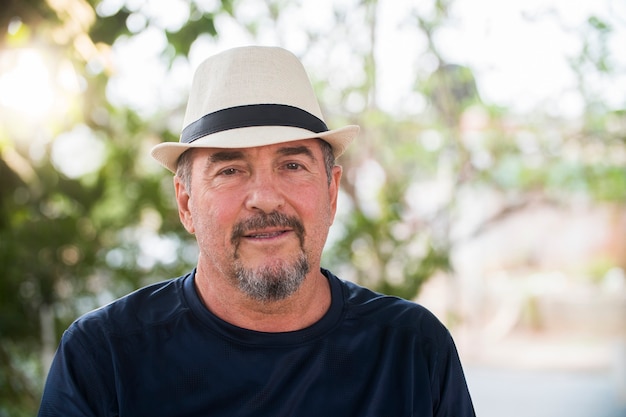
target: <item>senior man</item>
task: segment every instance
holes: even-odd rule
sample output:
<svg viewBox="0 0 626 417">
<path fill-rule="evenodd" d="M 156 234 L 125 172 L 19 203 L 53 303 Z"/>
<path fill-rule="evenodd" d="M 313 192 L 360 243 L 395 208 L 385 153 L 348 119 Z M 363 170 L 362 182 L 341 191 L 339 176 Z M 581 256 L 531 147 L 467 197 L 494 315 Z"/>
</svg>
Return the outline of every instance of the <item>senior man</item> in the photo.
<svg viewBox="0 0 626 417">
<path fill-rule="evenodd" d="M 180 141 L 159 144 L 151 151 L 154 158 L 173 173 L 180 220 L 187 231 L 195 235 L 199 249 L 197 267 L 184 276 L 150 285 L 77 319 L 64 334 L 50 371 L 40 409 L 39 416 L 299 416 L 430 416 L 469 417 L 475 414 L 455 346 L 447 329 L 423 306 L 398 298 L 379 294 L 339 278 L 320 266 L 322 250 L 335 215 L 342 168 L 334 163 L 357 134 L 358 125 L 328 130 L 304 67 L 293 54 L 281 48 L 252 46 L 230 49 L 204 61 L 194 76 Z"/>
</svg>

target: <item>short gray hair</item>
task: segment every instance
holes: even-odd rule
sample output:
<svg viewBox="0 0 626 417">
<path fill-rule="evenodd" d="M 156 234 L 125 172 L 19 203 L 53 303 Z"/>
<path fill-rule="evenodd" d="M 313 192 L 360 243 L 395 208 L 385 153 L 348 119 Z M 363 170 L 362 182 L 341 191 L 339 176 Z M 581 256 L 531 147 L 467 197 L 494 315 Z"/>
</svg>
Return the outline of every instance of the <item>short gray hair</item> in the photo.
<svg viewBox="0 0 626 417">
<path fill-rule="evenodd" d="M 175 175 L 179 178 L 184 185 L 188 193 L 190 192 L 191 178 L 191 171 L 192 159 L 194 148 L 189 148 L 179 156 L 177 163 L 177 167 Z"/>
</svg>

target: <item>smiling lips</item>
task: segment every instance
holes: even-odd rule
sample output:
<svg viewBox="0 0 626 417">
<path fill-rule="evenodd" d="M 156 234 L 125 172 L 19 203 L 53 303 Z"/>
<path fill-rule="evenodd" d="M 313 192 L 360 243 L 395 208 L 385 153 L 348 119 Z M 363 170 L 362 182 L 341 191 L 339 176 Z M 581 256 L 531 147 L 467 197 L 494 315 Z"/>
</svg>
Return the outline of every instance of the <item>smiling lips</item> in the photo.
<svg viewBox="0 0 626 417">
<path fill-rule="evenodd" d="M 231 242 L 237 247 L 242 239 L 246 239 L 251 242 L 255 240 L 259 242 L 280 238 L 282 236 L 288 236 L 293 232 L 303 246 L 305 232 L 302 224 L 296 217 L 277 212 L 270 213 L 263 213 L 241 221 L 235 224 L 231 236 Z"/>
<path fill-rule="evenodd" d="M 258 239 L 269 239 L 277 237 L 289 232 L 291 231 L 289 230 L 278 230 L 274 231 L 262 231 L 247 233 L 243 236 L 247 238 Z"/>
</svg>

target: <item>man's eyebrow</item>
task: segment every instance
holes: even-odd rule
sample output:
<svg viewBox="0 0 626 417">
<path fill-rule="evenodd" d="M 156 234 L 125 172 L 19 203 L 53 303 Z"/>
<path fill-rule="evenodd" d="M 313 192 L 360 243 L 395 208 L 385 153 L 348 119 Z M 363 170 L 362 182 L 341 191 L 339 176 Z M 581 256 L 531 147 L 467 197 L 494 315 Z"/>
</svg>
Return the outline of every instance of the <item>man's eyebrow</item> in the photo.
<svg viewBox="0 0 626 417">
<path fill-rule="evenodd" d="M 219 151 L 214 153 L 209 156 L 208 162 L 213 163 L 221 162 L 225 162 L 244 159 L 244 153 L 241 151 L 236 151 L 227 150 L 223 151 Z"/>
<path fill-rule="evenodd" d="M 283 147 L 278 149 L 277 153 L 285 156 L 298 155 L 304 155 L 310 158 L 315 162 L 316 159 L 313 153 L 308 146 L 292 146 L 290 147 Z"/>
</svg>

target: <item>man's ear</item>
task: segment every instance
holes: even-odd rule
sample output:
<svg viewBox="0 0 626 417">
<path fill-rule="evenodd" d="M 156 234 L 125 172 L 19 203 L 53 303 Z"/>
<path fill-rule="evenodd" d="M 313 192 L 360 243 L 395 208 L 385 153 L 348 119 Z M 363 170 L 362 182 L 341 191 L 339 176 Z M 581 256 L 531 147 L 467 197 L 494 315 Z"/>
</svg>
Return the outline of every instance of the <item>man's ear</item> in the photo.
<svg viewBox="0 0 626 417">
<path fill-rule="evenodd" d="M 191 196 L 187 187 L 184 183 L 179 177 L 175 175 L 173 179 L 175 191 L 176 199 L 178 207 L 178 211 L 181 222 L 187 231 L 192 234 L 195 232 L 191 211 L 189 205 Z"/>
<path fill-rule="evenodd" d="M 329 190 L 331 213 L 332 214 L 331 219 L 334 220 L 335 213 L 336 213 L 339 190 L 342 174 L 342 167 L 336 164 L 333 168 Z"/>
</svg>

